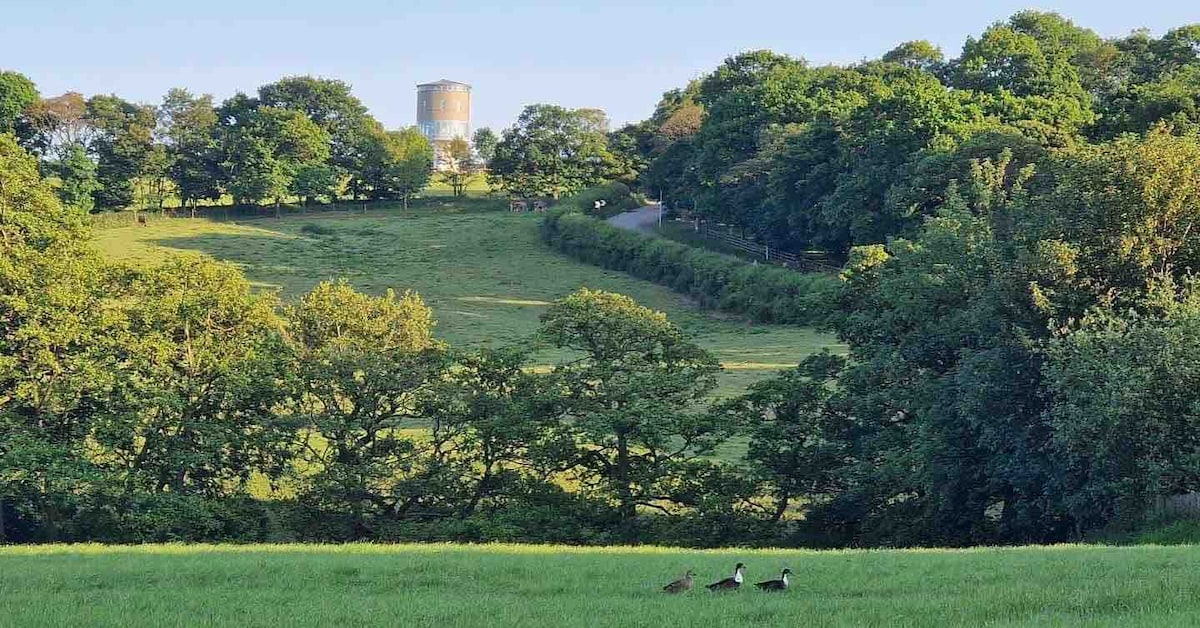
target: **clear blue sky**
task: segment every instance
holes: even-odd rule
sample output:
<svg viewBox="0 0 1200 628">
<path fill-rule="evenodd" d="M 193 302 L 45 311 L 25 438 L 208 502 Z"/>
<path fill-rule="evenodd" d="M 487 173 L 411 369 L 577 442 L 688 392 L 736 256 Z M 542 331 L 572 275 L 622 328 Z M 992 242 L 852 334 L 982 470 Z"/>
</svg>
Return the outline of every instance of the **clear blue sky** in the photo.
<svg viewBox="0 0 1200 628">
<path fill-rule="evenodd" d="M 222 99 L 286 75 L 311 74 L 346 79 L 377 118 L 392 128 L 414 123 L 416 83 L 446 78 L 474 85 L 474 126 L 507 127 L 525 104 L 541 102 L 604 108 L 616 123 L 646 118 L 661 93 L 715 67 L 726 55 L 762 47 L 806 58 L 814 63 L 843 63 L 879 56 L 899 42 L 923 37 L 941 46 L 950 58 L 957 55 L 965 38 L 1024 8 L 1052 9 L 1105 36 L 1119 36 L 1141 26 L 1159 34 L 1172 27 L 1200 21 L 1200 0 L 1068 0 L 1036 3 L 1004 0 L 862 0 L 690 1 L 607 1 L 573 2 L 482 0 L 192 0 L 8 0 L 0 11 L 0 69 L 14 69 L 31 77 L 45 96 L 72 90 L 86 94 L 113 93 L 138 102 L 157 103 L 169 87 L 181 86 Z"/>
</svg>

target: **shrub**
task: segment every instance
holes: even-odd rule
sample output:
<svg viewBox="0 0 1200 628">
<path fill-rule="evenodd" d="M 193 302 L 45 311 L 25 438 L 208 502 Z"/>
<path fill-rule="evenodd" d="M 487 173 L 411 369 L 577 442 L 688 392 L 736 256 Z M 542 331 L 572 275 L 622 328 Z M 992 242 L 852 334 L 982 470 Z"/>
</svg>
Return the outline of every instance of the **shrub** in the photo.
<svg viewBox="0 0 1200 628">
<path fill-rule="evenodd" d="M 611 182 L 585 189 L 576 195 L 563 200 L 558 206 L 565 210 L 573 210 L 593 216 L 605 218 L 642 206 L 645 201 L 633 194 L 628 186 L 619 182 Z M 594 204 L 598 199 L 606 202 L 604 206 L 597 211 Z"/>
<path fill-rule="evenodd" d="M 610 269 L 626 272 L 643 279 L 669 287 L 694 299 L 702 307 L 744 315 L 757 322 L 802 325 L 822 325 L 832 306 L 832 297 L 838 281 L 833 275 L 819 273 L 804 273 L 768 265 L 756 265 L 728 256 L 679 243 L 622 229 L 574 211 L 561 210 L 549 213 L 540 225 L 541 238 L 550 246 L 574 258 Z"/>
</svg>

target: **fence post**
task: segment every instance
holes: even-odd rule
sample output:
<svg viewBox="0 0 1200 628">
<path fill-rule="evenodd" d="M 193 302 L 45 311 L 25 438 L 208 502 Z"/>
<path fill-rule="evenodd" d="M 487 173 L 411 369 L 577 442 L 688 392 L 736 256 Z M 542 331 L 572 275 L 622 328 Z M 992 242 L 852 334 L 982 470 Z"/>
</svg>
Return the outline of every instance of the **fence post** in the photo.
<svg viewBox="0 0 1200 628">
<path fill-rule="evenodd" d="M 764 245 L 765 254 L 765 258 L 768 262 L 770 259 L 770 254 L 769 245 Z"/>
</svg>

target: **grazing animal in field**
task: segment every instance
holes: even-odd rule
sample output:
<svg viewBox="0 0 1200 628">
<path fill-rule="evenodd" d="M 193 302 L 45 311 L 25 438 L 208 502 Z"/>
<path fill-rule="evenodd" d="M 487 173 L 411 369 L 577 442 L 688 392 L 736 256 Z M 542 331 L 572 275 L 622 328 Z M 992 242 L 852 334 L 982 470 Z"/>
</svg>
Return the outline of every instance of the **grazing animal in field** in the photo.
<svg viewBox="0 0 1200 628">
<path fill-rule="evenodd" d="M 682 578 L 674 581 L 664 586 L 663 591 L 669 594 L 677 594 L 689 591 L 693 588 L 694 580 L 694 572 L 691 570 L 687 570 Z"/>
<path fill-rule="evenodd" d="M 755 585 L 758 589 L 765 591 L 775 591 L 779 592 L 786 591 L 789 585 L 789 581 L 788 577 L 791 572 L 790 569 L 785 568 L 782 571 L 780 579 L 760 582 Z"/>
<path fill-rule="evenodd" d="M 706 588 L 716 592 L 737 590 L 741 585 L 743 581 L 745 568 L 744 564 L 739 562 L 735 565 L 734 575 L 730 577 L 708 585 Z"/>
</svg>

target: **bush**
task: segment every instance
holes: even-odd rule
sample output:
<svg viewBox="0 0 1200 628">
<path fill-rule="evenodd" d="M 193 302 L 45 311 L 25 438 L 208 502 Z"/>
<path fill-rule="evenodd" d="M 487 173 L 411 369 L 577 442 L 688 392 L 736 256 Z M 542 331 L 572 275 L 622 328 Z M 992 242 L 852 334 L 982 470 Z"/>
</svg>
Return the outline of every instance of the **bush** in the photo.
<svg viewBox="0 0 1200 628">
<path fill-rule="evenodd" d="M 547 215 L 540 227 L 541 238 L 550 246 L 576 259 L 611 269 L 626 272 L 643 279 L 669 287 L 696 300 L 701 307 L 744 315 L 757 322 L 802 325 L 822 325 L 831 309 L 837 279 L 829 274 L 813 273 L 808 274 L 769 265 L 755 265 L 732 257 L 615 227 L 574 211 L 555 211 Z"/>
<path fill-rule="evenodd" d="M 277 510 L 281 502 L 259 500 L 246 495 L 215 497 L 166 493 L 129 495 L 91 494 L 75 511 L 59 513 L 66 516 L 51 529 L 44 530 L 39 542 L 161 543 L 166 542 L 280 542 L 294 540 L 295 536 L 286 527 Z"/>
<path fill-rule="evenodd" d="M 611 182 L 585 189 L 576 195 L 563 200 L 558 206 L 563 210 L 574 210 L 585 214 L 602 218 L 607 218 L 626 211 L 638 208 L 644 205 L 644 200 L 634 195 L 628 186 L 619 182 Z M 607 201 L 603 208 L 597 210 L 594 203 L 599 200 Z"/>
</svg>

